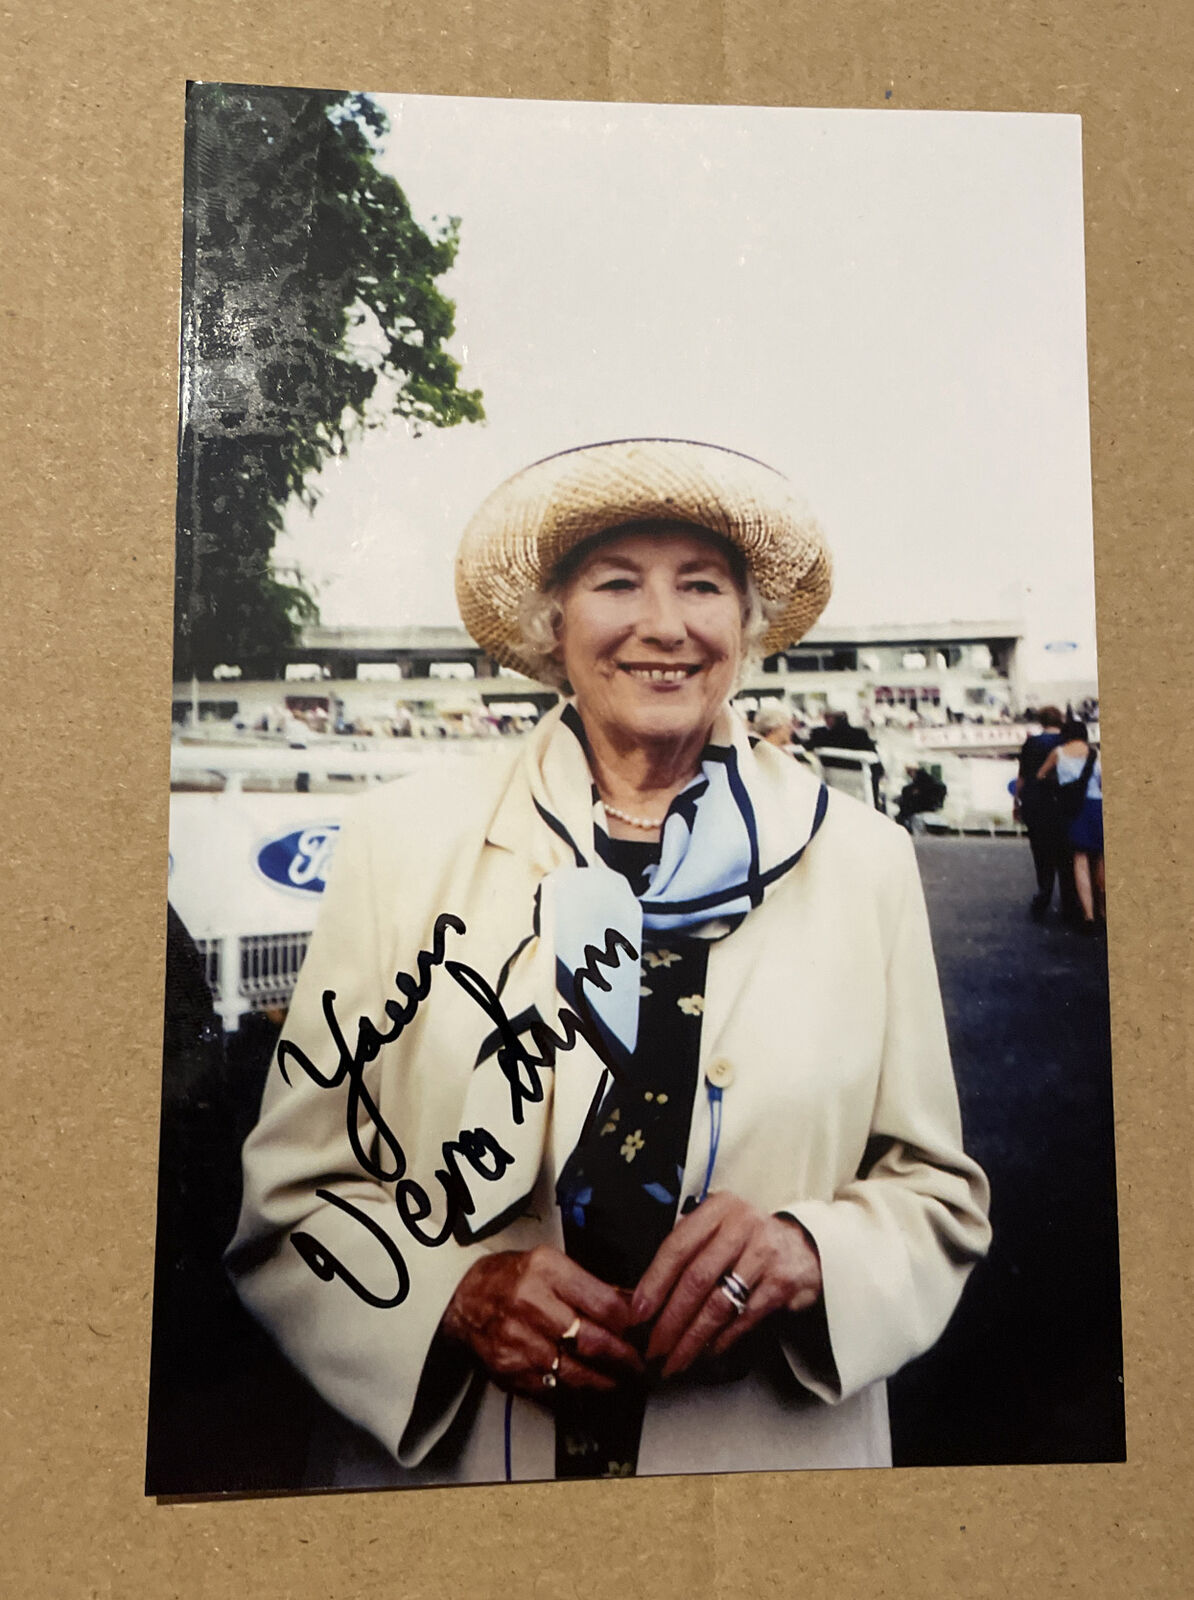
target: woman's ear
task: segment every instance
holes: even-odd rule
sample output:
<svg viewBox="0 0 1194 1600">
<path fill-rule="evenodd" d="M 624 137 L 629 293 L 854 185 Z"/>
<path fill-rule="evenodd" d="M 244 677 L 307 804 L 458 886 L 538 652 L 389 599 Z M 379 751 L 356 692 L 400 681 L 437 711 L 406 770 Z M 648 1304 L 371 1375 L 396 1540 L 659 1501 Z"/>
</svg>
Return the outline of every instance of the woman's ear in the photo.
<svg viewBox="0 0 1194 1600">
<path fill-rule="evenodd" d="M 553 596 L 549 614 L 549 620 L 554 641 L 551 658 L 563 665 L 564 608 L 558 597 Z"/>
<path fill-rule="evenodd" d="M 555 643 L 550 652 L 550 659 L 558 665 L 561 670 L 560 692 L 567 697 L 571 697 L 574 692 L 571 683 L 563 673 L 564 663 L 564 608 L 558 597 L 553 596 L 549 619 Z"/>
</svg>

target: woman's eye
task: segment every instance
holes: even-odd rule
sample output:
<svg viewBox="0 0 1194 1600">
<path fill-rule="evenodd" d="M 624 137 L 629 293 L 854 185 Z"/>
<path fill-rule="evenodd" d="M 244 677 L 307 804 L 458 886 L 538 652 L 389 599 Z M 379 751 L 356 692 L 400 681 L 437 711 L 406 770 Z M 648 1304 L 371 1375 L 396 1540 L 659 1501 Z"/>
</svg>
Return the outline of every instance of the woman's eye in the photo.
<svg viewBox="0 0 1194 1600">
<path fill-rule="evenodd" d="M 633 581 L 628 578 L 622 577 L 610 579 L 598 585 L 599 591 L 606 591 L 625 592 L 634 588 Z"/>
<path fill-rule="evenodd" d="M 704 594 L 718 594 L 722 592 L 719 584 L 712 580 L 695 580 L 688 585 L 689 591 Z"/>
</svg>

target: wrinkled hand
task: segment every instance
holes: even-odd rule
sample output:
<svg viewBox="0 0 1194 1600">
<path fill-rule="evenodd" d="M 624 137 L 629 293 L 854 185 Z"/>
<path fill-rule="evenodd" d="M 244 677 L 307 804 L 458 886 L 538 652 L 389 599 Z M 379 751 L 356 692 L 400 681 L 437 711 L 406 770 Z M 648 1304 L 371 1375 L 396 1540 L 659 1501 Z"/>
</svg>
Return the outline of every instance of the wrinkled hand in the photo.
<svg viewBox="0 0 1194 1600">
<path fill-rule="evenodd" d="M 571 1387 L 611 1390 L 617 1386 L 616 1374 L 643 1373 L 643 1362 L 635 1350 L 620 1337 L 631 1320 L 626 1298 L 551 1246 L 539 1246 L 529 1251 L 496 1253 L 475 1263 L 460 1282 L 440 1324 L 443 1336 L 470 1349 L 499 1386 L 546 1399 L 550 1392 L 542 1382 L 558 1355 L 557 1382 Z M 562 1349 L 559 1338 L 579 1315 L 580 1327 L 575 1339 Z"/>
<path fill-rule="evenodd" d="M 634 1324 L 656 1318 L 647 1349 L 647 1361 L 663 1360 L 662 1377 L 667 1378 L 684 1371 L 704 1352 L 718 1357 L 765 1317 L 779 1310 L 801 1311 L 819 1299 L 822 1285 L 820 1262 L 813 1240 L 797 1222 L 766 1214 L 733 1194 L 715 1193 L 679 1222 L 660 1247 L 636 1289 L 630 1308 Z M 719 1286 L 721 1275 L 733 1270 L 751 1289 L 745 1311 L 739 1316 Z"/>
</svg>

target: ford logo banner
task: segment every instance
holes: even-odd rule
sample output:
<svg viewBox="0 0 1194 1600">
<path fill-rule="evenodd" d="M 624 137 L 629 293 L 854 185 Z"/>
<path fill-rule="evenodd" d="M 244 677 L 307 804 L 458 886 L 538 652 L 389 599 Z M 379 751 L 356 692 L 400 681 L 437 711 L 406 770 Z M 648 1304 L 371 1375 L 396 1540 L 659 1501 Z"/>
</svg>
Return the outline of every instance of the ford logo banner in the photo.
<svg viewBox="0 0 1194 1600">
<path fill-rule="evenodd" d="M 339 823 L 323 823 L 312 825 L 269 839 L 256 851 L 256 866 L 265 878 L 282 888 L 316 894 L 323 893 L 328 869 L 339 832 Z"/>
</svg>

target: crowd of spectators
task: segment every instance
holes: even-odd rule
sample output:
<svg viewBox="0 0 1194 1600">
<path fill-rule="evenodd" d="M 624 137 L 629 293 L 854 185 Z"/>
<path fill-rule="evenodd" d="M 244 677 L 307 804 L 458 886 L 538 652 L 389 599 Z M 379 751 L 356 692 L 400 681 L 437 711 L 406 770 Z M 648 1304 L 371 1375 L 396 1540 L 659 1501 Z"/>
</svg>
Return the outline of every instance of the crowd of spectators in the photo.
<svg viewBox="0 0 1194 1600">
<path fill-rule="evenodd" d="M 291 696 L 285 704 L 271 706 L 251 720 L 238 716 L 233 723 L 238 730 L 293 741 L 309 734 L 432 739 L 490 738 L 529 733 L 542 713 L 529 702 L 515 711 L 495 709 L 480 702 L 443 709 L 428 706 L 414 708 L 398 703 L 382 713 L 348 715 L 340 703 L 313 696 L 309 700 Z M 927 699 L 913 703 L 860 700 L 855 724 L 845 711 L 831 709 L 818 716 L 780 699 L 766 699 L 747 717 L 758 733 L 760 717 L 768 724 L 761 736 L 767 736 L 782 723 L 787 731 L 783 741 L 803 750 L 827 746 L 875 751 L 875 736 L 888 731 L 913 731 L 918 728 L 959 726 L 1010 726 L 1034 720 L 1032 711 L 1021 717 L 1000 701 L 961 712 Z M 1066 715 L 1089 725 L 1098 721 L 1098 700 L 1089 697 L 1067 707 Z"/>
</svg>

